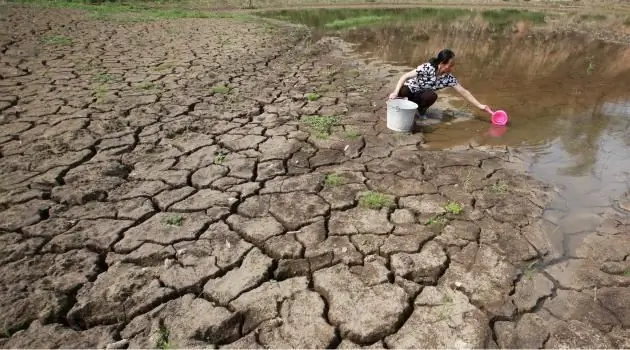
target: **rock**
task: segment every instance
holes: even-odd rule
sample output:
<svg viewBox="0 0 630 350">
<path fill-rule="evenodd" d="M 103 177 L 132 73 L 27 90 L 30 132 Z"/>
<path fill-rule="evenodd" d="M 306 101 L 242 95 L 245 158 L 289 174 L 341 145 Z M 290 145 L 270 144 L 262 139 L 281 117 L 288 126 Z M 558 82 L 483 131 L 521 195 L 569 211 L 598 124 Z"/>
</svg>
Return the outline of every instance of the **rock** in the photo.
<svg viewBox="0 0 630 350">
<path fill-rule="evenodd" d="M 329 227 L 331 235 L 373 234 L 386 234 L 392 231 L 394 227 L 388 220 L 388 213 L 386 209 L 378 210 L 357 207 L 346 211 L 333 211 L 330 218 Z"/>
<path fill-rule="evenodd" d="M 358 235 L 351 235 L 350 239 L 354 246 L 364 255 L 375 254 L 379 253 L 381 245 L 385 242 L 385 236 L 381 235 L 365 234 L 360 234 Z"/>
<path fill-rule="evenodd" d="M 109 266 L 113 265 L 118 262 L 125 262 L 143 266 L 158 266 L 162 264 L 165 259 L 174 259 L 177 252 L 172 246 L 164 246 L 152 243 L 145 243 L 129 254 L 119 254 L 111 252 L 107 254 L 107 257 L 105 263 Z"/>
<path fill-rule="evenodd" d="M 573 320 L 567 322 L 558 322 L 551 325 L 550 336 L 546 344 L 546 348 L 611 348 L 612 344 L 610 340 L 607 336 L 595 329 L 579 321 Z"/>
<path fill-rule="evenodd" d="M 107 251 L 119 238 L 123 232 L 135 222 L 127 220 L 96 219 L 98 220 L 81 220 L 76 225 L 66 232 L 56 236 L 47 244 L 41 249 L 46 252 L 64 252 L 75 249 L 80 249 L 86 247 L 101 252 Z"/>
<path fill-rule="evenodd" d="M 141 224 L 126 231 L 124 237 L 114 247 L 115 251 L 124 253 L 134 250 L 144 242 L 149 241 L 161 244 L 171 244 L 186 239 L 194 239 L 200 235 L 204 227 L 212 221 L 205 214 L 200 214 L 196 213 L 192 214 L 184 213 L 178 214 L 161 212 L 156 214 Z"/>
<path fill-rule="evenodd" d="M 397 224 L 408 224 L 415 223 L 416 221 L 414 213 L 411 210 L 407 209 L 396 209 L 391 215 L 390 219 L 392 223 Z"/>
<path fill-rule="evenodd" d="M 115 336 L 115 326 L 97 326 L 84 331 L 77 331 L 64 327 L 58 323 L 44 325 L 39 321 L 33 321 L 27 329 L 14 334 L 3 344 L 3 348 L 103 348 L 109 343 L 114 342 Z"/>
<path fill-rule="evenodd" d="M 273 160 L 271 161 L 258 163 L 257 168 L 257 174 L 256 181 L 263 181 L 267 180 L 272 179 L 277 176 L 285 174 L 286 171 L 284 167 L 283 161 L 279 160 Z"/>
<path fill-rule="evenodd" d="M 169 209 L 169 211 L 180 212 L 191 212 L 205 210 L 214 207 L 224 207 L 229 208 L 237 199 L 235 198 L 238 194 L 229 192 L 223 192 L 210 189 L 203 189 L 198 191 L 194 194 L 172 205 Z"/>
<path fill-rule="evenodd" d="M 277 305 L 287 299 L 299 291 L 306 291 L 308 284 L 308 279 L 305 277 L 296 277 L 278 282 L 276 281 L 269 281 L 252 290 L 246 292 L 242 294 L 236 299 L 230 302 L 230 307 L 244 315 L 244 322 L 242 328 L 242 333 L 248 333 L 256 328 L 263 322 L 278 317 L 278 310 Z"/>
<path fill-rule="evenodd" d="M 70 325 L 76 327 L 88 328 L 97 324 L 113 324 L 122 319 L 131 319 L 140 314 L 146 312 L 170 296 L 174 294 L 174 289 L 162 287 L 160 282 L 155 277 L 151 270 L 126 263 L 120 263 L 109 267 L 107 271 L 99 275 L 95 281 L 84 284 L 78 292 L 76 297 L 77 301 L 69 312 L 67 318 Z"/>
<path fill-rule="evenodd" d="M 369 287 L 374 286 L 388 282 L 389 271 L 386 266 L 387 261 L 386 259 L 376 255 L 370 255 L 365 257 L 363 265 L 350 266 L 350 272 L 359 277 L 364 284 Z"/>
<path fill-rule="evenodd" d="M 390 348 L 485 348 L 490 336 L 488 325 L 488 320 L 484 313 L 471 304 L 463 293 L 443 287 L 434 287 L 430 286 L 424 288 L 420 295 L 416 298 L 414 310 L 410 317 L 396 333 L 385 338 L 385 344 Z"/>
<path fill-rule="evenodd" d="M 532 273 L 526 272 L 524 276 L 517 282 L 514 295 L 514 302 L 519 312 L 529 312 L 536 306 L 539 300 L 549 296 L 551 296 L 554 286 L 552 282 L 541 273 Z"/>
<path fill-rule="evenodd" d="M 259 285 L 265 280 L 269 278 L 269 270 L 272 266 L 273 260 L 265 255 L 258 248 L 253 248 L 245 257 L 240 267 L 230 271 L 222 277 L 208 281 L 204 288 L 204 293 L 214 300 L 218 301 L 222 305 L 227 305 L 234 299 L 243 292 L 250 290 Z"/>
<path fill-rule="evenodd" d="M 46 218 L 48 209 L 54 204 L 54 202 L 35 199 L 22 204 L 14 205 L 7 209 L 0 212 L 0 230 L 13 231 L 25 226 L 33 225 Z"/>
<path fill-rule="evenodd" d="M 623 327 L 630 327 L 630 291 L 628 287 L 612 287 L 608 288 L 606 287 L 598 290 L 596 296 L 602 306 L 614 314 L 621 323 Z"/>
<path fill-rule="evenodd" d="M 339 264 L 313 273 L 314 288 L 327 300 L 329 305 L 328 318 L 333 325 L 339 327 L 342 336 L 359 343 L 370 343 L 382 338 L 395 331 L 397 324 L 402 321 L 403 314 L 409 306 L 407 296 L 403 289 L 397 286 L 386 283 L 373 286 L 368 286 L 345 265 Z"/>
<path fill-rule="evenodd" d="M 289 193 L 275 194 L 271 197 L 269 212 L 277 218 L 290 230 L 294 230 L 308 223 L 312 222 L 314 218 L 325 215 L 329 210 L 329 205 L 322 199 L 316 195 L 303 192 L 293 192 Z"/>
<path fill-rule="evenodd" d="M 336 210 L 345 209 L 351 206 L 355 203 L 355 199 L 360 192 L 364 192 L 368 190 L 367 186 L 361 183 L 350 183 L 336 186 L 327 186 L 320 192 L 320 196 L 327 202 L 329 203 L 332 209 Z"/>
<path fill-rule="evenodd" d="M 432 242 L 428 242 L 423 247 L 420 253 L 411 254 L 405 253 L 399 253 L 391 255 L 391 268 L 395 275 L 400 276 L 420 284 L 431 284 L 436 283 L 438 278 L 446 267 L 447 257 L 442 247 L 436 243 Z"/>
<path fill-rule="evenodd" d="M 195 188 L 188 186 L 183 187 L 171 190 L 167 190 L 160 193 L 154 197 L 155 202 L 160 210 L 165 211 L 172 205 L 188 197 L 195 192 Z"/>
<path fill-rule="evenodd" d="M 626 284 L 630 283 L 630 276 L 616 275 L 607 274 L 598 268 L 599 264 L 595 261 L 578 259 L 570 259 L 547 267 L 546 272 L 553 278 L 557 280 L 561 288 L 567 289 L 580 290 L 592 288 L 600 286 L 609 286 L 619 284 Z"/>
<path fill-rule="evenodd" d="M 62 322 L 66 311 L 73 303 L 72 295 L 78 288 L 96 277 L 99 272 L 98 265 L 98 254 L 85 250 L 77 250 L 59 254 L 40 254 L 29 257 L 0 266 L 0 279 L 3 284 L 0 290 L 0 326 L 6 333 L 26 328 L 33 320 L 40 320 L 44 323 Z"/>
<path fill-rule="evenodd" d="M 549 335 L 549 324 L 542 318 L 536 314 L 526 313 L 520 319 L 516 325 L 514 323 L 506 321 L 499 321 L 495 323 L 494 328 L 496 335 L 499 348 L 521 348 L 534 349 L 545 348 L 544 345 Z"/>
<path fill-rule="evenodd" d="M 175 247 L 178 251 L 183 249 L 185 250 L 190 247 L 194 248 L 205 249 L 205 254 L 211 255 L 216 257 L 216 265 L 222 269 L 227 269 L 236 265 L 245 255 L 252 245 L 241 238 L 237 233 L 233 231 L 223 222 L 218 222 L 209 226 L 207 230 L 200 236 L 198 240 L 194 241 L 176 243 Z"/>
<path fill-rule="evenodd" d="M 20 260 L 26 256 L 33 255 L 45 243 L 46 239 L 43 237 L 37 237 L 24 239 L 19 233 L 5 233 L 0 236 L 0 265 L 2 265 L 12 261 Z"/>
<path fill-rule="evenodd" d="M 512 290 L 512 282 L 516 279 L 517 271 L 506 259 L 486 244 L 478 248 L 475 243 L 471 243 L 461 252 L 452 257 L 449 267 L 440 280 L 440 284 L 463 290 L 473 303 L 483 304 L 491 312 L 503 313 L 502 309 Z"/>
<path fill-rule="evenodd" d="M 556 317 L 564 321 L 577 320 L 588 324 L 603 331 L 607 331 L 611 329 L 613 325 L 617 324 L 615 316 L 608 310 L 600 305 L 590 293 L 559 289 L 556 296 L 546 301 L 543 307 Z M 598 298 L 600 293 L 598 290 Z"/>
<path fill-rule="evenodd" d="M 227 223 L 244 236 L 248 241 L 261 244 L 271 237 L 278 235 L 284 232 L 282 225 L 271 216 L 268 216 L 260 218 L 253 218 L 249 219 L 245 217 L 235 214 L 237 215 L 232 215 L 227 219 Z"/>
<path fill-rule="evenodd" d="M 301 243 L 297 240 L 295 232 L 292 232 L 280 235 L 271 237 L 265 242 L 264 247 L 264 251 L 269 255 L 274 258 L 279 259 L 288 258 L 292 258 L 296 259 L 302 257 L 303 253 L 303 247 Z"/>
<path fill-rule="evenodd" d="M 166 344 L 176 348 L 193 347 L 234 341 L 240 336 L 241 315 L 231 312 L 224 307 L 216 306 L 209 302 L 192 294 L 186 294 L 182 297 L 170 301 L 134 319 L 122 330 L 121 335 L 130 340 L 130 348 L 157 348 Z"/>
<path fill-rule="evenodd" d="M 335 330 L 332 326 L 328 324 L 324 318 L 325 305 L 323 300 L 317 293 L 310 291 L 299 291 L 289 299 L 285 299 L 280 308 L 279 325 L 276 326 L 274 320 L 266 322 L 266 324 L 261 325 L 258 338 L 261 344 L 269 348 L 325 348 L 330 345 L 336 337 Z"/>
<path fill-rule="evenodd" d="M 332 254 L 332 259 L 331 264 L 335 264 L 339 262 L 342 262 L 346 264 L 360 264 L 363 259 L 362 255 L 358 252 L 347 236 L 331 236 L 321 242 L 313 246 L 306 248 L 304 255 L 307 258 L 313 258 L 328 254 Z"/>
</svg>

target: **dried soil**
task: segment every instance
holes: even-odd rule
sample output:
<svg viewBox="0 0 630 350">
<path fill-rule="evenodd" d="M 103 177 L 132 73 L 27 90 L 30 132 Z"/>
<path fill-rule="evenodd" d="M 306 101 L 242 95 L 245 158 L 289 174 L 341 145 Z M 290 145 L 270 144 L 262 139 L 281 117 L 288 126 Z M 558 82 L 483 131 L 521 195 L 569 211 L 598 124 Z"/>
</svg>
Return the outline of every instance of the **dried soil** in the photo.
<svg viewBox="0 0 630 350">
<path fill-rule="evenodd" d="M 126 24 L 93 21 L 76 12 L 2 6 L 0 45 L 0 322 L 4 331 L 0 343 L 3 348 L 48 347 L 254 347 L 630 347 L 628 216 L 611 216 L 585 238 L 559 248 L 550 242 L 542 217 L 549 189 L 515 170 L 516 157 L 506 149 L 422 150 L 422 134 L 396 134 L 386 130 L 383 99 L 390 83 L 378 67 L 358 65 L 332 40 L 311 44 L 304 30 L 224 19 L 193 19 Z M 308 124 L 308 115 L 341 116 L 326 136 Z M 310 102 L 303 96 L 314 91 L 324 97 Z M 369 191 L 381 193 L 368 202 L 360 199 Z M 459 202 L 463 210 L 445 210 L 450 202 Z"/>
</svg>

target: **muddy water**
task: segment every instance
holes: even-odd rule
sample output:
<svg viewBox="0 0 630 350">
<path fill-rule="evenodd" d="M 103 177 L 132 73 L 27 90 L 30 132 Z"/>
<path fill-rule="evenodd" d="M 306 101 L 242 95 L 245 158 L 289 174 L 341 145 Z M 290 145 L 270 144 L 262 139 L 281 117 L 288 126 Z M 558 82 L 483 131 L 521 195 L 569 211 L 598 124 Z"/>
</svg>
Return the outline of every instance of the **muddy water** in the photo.
<svg viewBox="0 0 630 350">
<path fill-rule="evenodd" d="M 442 21 L 441 25 L 429 19 L 421 19 L 415 24 L 394 25 L 379 23 L 375 26 L 333 31 L 324 29 L 320 22 L 307 15 L 307 24 L 313 25 L 318 33 L 333 34 L 355 44 L 357 52 L 367 60 L 378 60 L 404 67 L 399 71 L 392 71 L 392 84 L 403 72 L 424 62 L 445 46 L 454 50 L 457 56 L 455 75 L 479 100 L 495 109 L 505 109 L 510 115 L 510 124 L 503 128 L 492 128 L 487 114 L 477 111 L 456 95 L 445 90 L 440 93 L 440 101 L 433 110 L 424 128 L 427 147 L 435 149 L 472 145 L 506 145 L 518 150 L 533 176 L 557 187 L 560 197 L 546 211 L 547 218 L 558 226 L 554 231 L 559 245 L 573 239 L 569 237 L 594 228 L 602 221 L 601 213 L 613 207 L 630 185 L 630 51 L 630 47 L 590 40 L 576 34 L 533 34 L 526 23 L 513 23 L 515 30 L 499 33 L 500 29 L 482 21 Z M 456 110 L 469 110 L 468 117 L 450 117 L 444 114 L 445 101 Z"/>
<path fill-rule="evenodd" d="M 365 55 L 411 68 L 423 62 L 444 47 L 453 49 L 457 56 L 455 75 L 478 99 L 496 109 L 505 109 L 510 115 L 510 124 L 506 127 L 490 127 L 488 115 L 475 109 L 459 98 L 452 105 L 473 112 L 474 118 L 441 118 L 440 107 L 434 108 L 433 118 L 426 122 L 425 135 L 429 148 L 446 148 L 455 146 L 488 144 L 513 146 L 522 153 L 532 175 L 557 187 L 562 198 L 549 209 L 549 219 L 560 224 L 560 231 L 570 234 L 590 229 L 602 220 L 598 215 L 615 203 L 630 186 L 630 80 L 630 47 L 589 40 L 577 35 L 536 35 L 523 31 L 501 36 L 471 25 L 463 26 L 452 25 L 438 30 L 382 28 L 349 31 L 342 35 L 346 40 L 357 43 L 357 50 Z M 442 100 L 457 96 L 445 90 L 439 94 Z M 394 81 L 402 71 L 391 74 Z"/>
</svg>

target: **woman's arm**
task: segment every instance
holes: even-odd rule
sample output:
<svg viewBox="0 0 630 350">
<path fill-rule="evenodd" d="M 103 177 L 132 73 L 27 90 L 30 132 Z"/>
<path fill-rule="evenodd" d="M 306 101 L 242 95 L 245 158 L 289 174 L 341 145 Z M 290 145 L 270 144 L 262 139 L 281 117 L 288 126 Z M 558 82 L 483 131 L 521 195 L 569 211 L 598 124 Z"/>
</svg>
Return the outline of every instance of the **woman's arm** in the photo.
<svg viewBox="0 0 630 350">
<path fill-rule="evenodd" d="M 414 69 L 402 75 L 397 84 L 394 90 L 390 96 L 390 98 L 394 98 L 397 96 L 405 81 L 417 75 L 417 71 Z"/>
<path fill-rule="evenodd" d="M 459 84 L 456 85 L 452 87 L 463 97 L 472 104 L 476 106 L 477 108 L 482 109 L 482 110 L 486 108 L 486 105 L 481 104 L 469 91 Z"/>
</svg>

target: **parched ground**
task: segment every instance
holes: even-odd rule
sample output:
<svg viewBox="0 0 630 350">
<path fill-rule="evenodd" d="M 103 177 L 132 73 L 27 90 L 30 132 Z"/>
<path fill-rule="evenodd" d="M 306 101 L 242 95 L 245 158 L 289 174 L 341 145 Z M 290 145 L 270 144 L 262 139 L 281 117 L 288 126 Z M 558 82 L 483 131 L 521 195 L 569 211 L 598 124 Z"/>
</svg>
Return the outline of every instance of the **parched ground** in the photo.
<svg viewBox="0 0 630 350">
<path fill-rule="evenodd" d="M 383 99 L 390 83 L 376 67 L 359 66 L 332 42 L 310 43 L 304 31 L 230 19 L 197 19 L 127 24 L 90 21 L 78 12 L 5 7 L 1 8 L 0 66 L 0 318 L 3 348 L 98 347 L 122 348 L 181 347 L 398 347 L 630 347 L 629 217 L 611 215 L 596 231 L 574 245 L 554 246 L 548 235 L 554 224 L 540 219 L 550 195 L 546 187 L 516 172 L 512 153 L 499 150 L 423 151 L 421 134 L 395 134 L 386 130 Z M 339 116 L 339 123 L 328 128 L 330 119 L 310 116 Z M 310 102 L 304 94 L 315 91 L 322 97 Z"/>
</svg>

